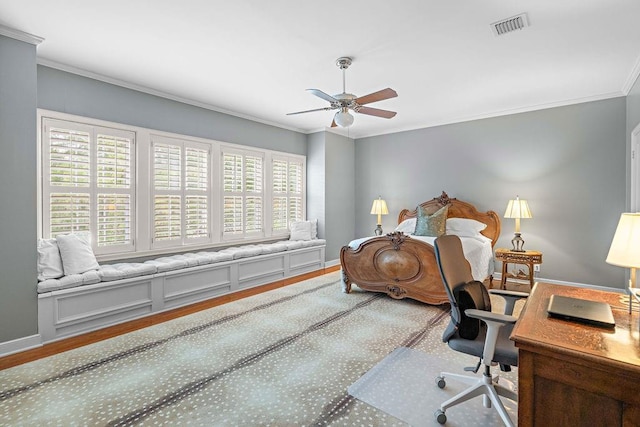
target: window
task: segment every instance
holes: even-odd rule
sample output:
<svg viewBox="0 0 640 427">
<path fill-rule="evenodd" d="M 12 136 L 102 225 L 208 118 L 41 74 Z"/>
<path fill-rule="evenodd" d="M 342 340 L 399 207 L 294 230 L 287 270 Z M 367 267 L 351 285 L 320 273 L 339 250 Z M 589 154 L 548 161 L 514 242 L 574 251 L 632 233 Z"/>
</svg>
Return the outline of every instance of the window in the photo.
<svg viewBox="0 0 640 427">
<path fill-rule="evenodd" d="M 153 247 L 172 245 L 172 246 L 185 245 L 209 241 L 211 236 L 209 223 L 210 213 L 210 186 L 209 181 L 210 149 L 207 145 L 189 141 L 163 137 L 153 135 L 152 141 L 153 182 L 152 197 L 153 236 Z"/>
<path fill-rule="evenodd" d="M 304 163 L 299 159 L 291 159 L 276 157 L 274 156 L 272 163 L 272 224 L 273 232 L 275 233 L 288 231 L 290 223 L 294 221 L 299 221 L 304 219 L 303 205 L 304 171 Z"/>
<path fill-rule="evenodd" d="M 100 260 L 115 260 L 187 250 L 202 250 L 235 242 L 251 242 L 287 236 L 290 222 L 305 219 L 306 158 L 302 155 L 280 152 L 136 127 L 38 109 L 41 175 L 39 181 L 39 237 L 50 238 L 69 233 L 86 232 L 90 234 L 93 249 Z"/>
<path fill-rule="evenodd" d="M 260 153 L 255 153 L 223 148 L 222 154 L 223 232 L 223 238 L 237 238 L 263 234 L 263 202 L 264 198 L 263 185 L 264 178 L 263 167 L 264 160 Z"/>
<path fill-rule="evenodd" d="M 89 232 L 96 252 L 100 254 L 115 252 L 132 251 L 134 246 L 134 225 L 135 189 L 133 185 L 135 133 L 129 131 L 46 119 L 43 122 L 43 237 L 50 237 L 73 232 Z"/>
</svg>

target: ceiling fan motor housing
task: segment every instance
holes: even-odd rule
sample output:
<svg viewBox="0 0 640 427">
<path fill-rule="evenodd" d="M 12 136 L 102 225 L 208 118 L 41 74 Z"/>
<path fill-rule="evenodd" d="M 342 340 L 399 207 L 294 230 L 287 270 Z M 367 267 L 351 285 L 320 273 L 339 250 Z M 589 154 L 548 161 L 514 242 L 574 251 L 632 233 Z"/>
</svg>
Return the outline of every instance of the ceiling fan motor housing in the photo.
<svg viewBox="0 0 640 427">
<path fill-rule="evenodd" d="M 336 60 L 336 65 L 341 69 L 347 69 L 352 63 L 352 58 L 348 57 L 341 57 Z"/>
</svg>

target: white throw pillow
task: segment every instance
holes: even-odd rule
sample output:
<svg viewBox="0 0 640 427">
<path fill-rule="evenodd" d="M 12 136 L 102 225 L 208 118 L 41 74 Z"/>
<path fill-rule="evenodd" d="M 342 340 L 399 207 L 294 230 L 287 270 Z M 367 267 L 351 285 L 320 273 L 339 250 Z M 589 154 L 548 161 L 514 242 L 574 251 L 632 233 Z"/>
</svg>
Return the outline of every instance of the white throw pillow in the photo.
<svg viewBox="0 0 640 427">
<path fill-rule="evenodd" d="M 446 222 L 446 234 L 450 234 L 457 235 L 460 237 L 477 237 L 483 229 L 484 230 L 487 226 L 487 225 L 479 221 L 471 219 L 461 218 L 448 218 Z"/>
<path fill-rule="evenodd" d="M 405 234 L 413 234 L 415 230 L 416 226 L 416 223 L 417 219 L 415 218 L 410 218 L 403 221 L 396 227 L 394 231 L 402 232 Z"/>
<path fill-rule="evenodd" d="M 37 262 L 38 280 L 43 281 L 49 279 L 56 279 L 62 277 L 64 274 L 62 262 L 56 239 L 39 239 L 37 245 L 38 260 Z"/>
<path fill-rule="evenodd" d="M 316 219 L 312 219 L 314 220 L 310 220 L 311 224 L 311 239 L 317 239 L 318 237 L 318 220 Z"/>
<path fill-rule="evenodd" d="M 297 222 L 292 222 L 290 226 L 290 240 L 312 240 L 312 225 L 310 221 L 299 221 Z"/>
<path fill-rule="evenodd" d="M 88 241 L 88 235 L 74 234 L 63 235 L 57 236 L 56 240 L 59 248 L 65 275 L 76 274 L 81 274 L 88 271 L 98 269 L 99 265 Z"/>
</svg>

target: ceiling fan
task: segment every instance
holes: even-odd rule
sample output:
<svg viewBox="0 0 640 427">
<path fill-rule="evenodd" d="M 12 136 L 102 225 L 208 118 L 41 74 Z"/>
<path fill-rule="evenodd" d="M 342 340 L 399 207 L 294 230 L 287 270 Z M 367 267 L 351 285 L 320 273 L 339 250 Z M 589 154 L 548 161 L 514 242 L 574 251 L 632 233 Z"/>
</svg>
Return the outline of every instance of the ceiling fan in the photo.
<svg viewBox="0 0 640 427">
<path fill-rule="evenodd" d="M 345 85 L 345 71 L 352 63 L 352 59 L 348 57 L 341 57 L 337 59 L 336 64 L 343 72 L 343 92 L 334 96 L 329 95 L 321 90 L 315 89 L 306 89 L 312 94 L 329 102 L 331 106 L 322 108 L 289 113 L 286 115 L 294 115 L 318 111 L 339 110 L 334 116 L 331 127 L 341 126 L 342 127 L 348 127 L 352 125 L 354 121 L 354 117 L 348 112 L 351 110 L 357 113 L 370 115 L 389 119 L 395 116 L 396 112 L 368 107 L 363 105 L 391 98 L 396 97 L 397 93 L 392 89 L 388 88 L 360 97 L 346 92 Z"/>
</svg>

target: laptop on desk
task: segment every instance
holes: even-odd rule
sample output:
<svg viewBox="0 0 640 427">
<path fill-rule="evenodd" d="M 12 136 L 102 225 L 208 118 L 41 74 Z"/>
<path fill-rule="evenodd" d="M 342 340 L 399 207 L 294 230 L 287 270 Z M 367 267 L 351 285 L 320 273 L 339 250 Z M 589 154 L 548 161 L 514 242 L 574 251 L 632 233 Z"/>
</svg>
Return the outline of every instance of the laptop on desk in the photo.
<svg viewBox="0 0 640 427">
<path fill-rule="evenodd" d="M 556 295 L 552 295 L 550 299 L 547 311 L 550 317 L 565 319 L 607 328 L 615 328 L 615 322 L 610 305 L 606 303 L 597 301 L 586 300 L 570 297 Z"/>
</svg>

